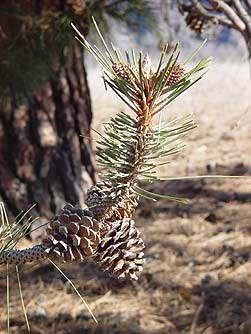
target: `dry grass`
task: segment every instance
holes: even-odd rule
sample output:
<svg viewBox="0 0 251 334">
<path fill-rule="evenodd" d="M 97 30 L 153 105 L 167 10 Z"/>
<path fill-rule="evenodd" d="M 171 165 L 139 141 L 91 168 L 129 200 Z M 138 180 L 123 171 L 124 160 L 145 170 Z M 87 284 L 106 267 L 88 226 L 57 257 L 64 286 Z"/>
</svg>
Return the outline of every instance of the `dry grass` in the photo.
<svg viewBox="0 0 251 334">
<path fill-rule="evenodd" d="M 136 219 L 146 242 L 146 264 L 145 269 L 137 283 L 126 281 L 121 282 L 98 271 L 94 264 L 88 262 L 82 265 L 65 266 L 64 269 L 85 297 L 100 323 L 95 325 L 81 302 L 73 292 L 68 284 L 52 266 L 45 263 L 35 267 L 23 268 L 24 297 L 27 303 L 27 307 L 33 333 L 102 333 L 106 334 L 117 333 L 205 333 L 218 334 L 233 333 L 248 334 L 251 308 L 250 285 L 251 266 L 250 259 L 251 238 L 250 217 L 251 184 L 245 186 L 239 181 L 223 182 L 219 180 L 215 182 L 188 181 L 154 185 L 161 191 L 175 192 L 180 191 L 191 200 L 191 205 L 185 206 L 161 201 L 151 206 L 142 201 Z M 18 302 L 17 286 L 12 292 L 12 333 L 26 333 L 21 309 L 17 308 Z M 4 295 L 5 283 L 2 278 L 0 286 L 0 295 Z M 2 326 L 6 313 L 1 307 L 0 319 Z M 242 173 L 247 171 L 243 168 Z"/>
<path fill-rule="evenodd" d="M 68 284 L 52 266 L 46 263 L 36 266 L 25 267 L 21 269 L 25 300 L 33 334 L 51 333 L 64 334 L 68 333 L 127 334 L 133 333 L 168 334 L 251 334 L 251 297 L 250 292 L 251 260 L 251 216 L 250 212 L 251 190 L 251 181 L 235 180 L 214 180 L 200 181 L 196 180 L 153 184 L 148 187 L 160 192 L 188 197 L 192 203 L 186 206 L 160 200 L 157 204 L 142 201 L 135 218 L 146 242 L 146 263 L 145 268 L 138 282 L 119 281 L 102 273 L 90 262 L 79 265 L 62 267 L 85 298 L 99 320 L 99 324 L 95 325 L 83 305 Z M 178 175 L 202 173 L 250 175 L 251 130 L 250 87 L 248 65 L 217 64 L 200 86 L 198 85 L 171 107 L 170 115 L 194 111 L 199 127 L 187 138 L 188 148 L 161 173 L 168 175 Z M 96 84 L 97 80 L 93 72 L 92 85 L 95 83 L 96 90 L 92 90 L 94 99 L 94 127 L 99 129 L 101 121 L 105 120 L 116 111 L 118 107 L 108 93 L 105 103 L 100 88 Z M 18 298 L 18 288 L 13 274 L 11 302 L 11 333 L 27 333 Z M 1 273 L 0 288 L 0 333 L 5 333 L 5 278 Z"/>
</svg>

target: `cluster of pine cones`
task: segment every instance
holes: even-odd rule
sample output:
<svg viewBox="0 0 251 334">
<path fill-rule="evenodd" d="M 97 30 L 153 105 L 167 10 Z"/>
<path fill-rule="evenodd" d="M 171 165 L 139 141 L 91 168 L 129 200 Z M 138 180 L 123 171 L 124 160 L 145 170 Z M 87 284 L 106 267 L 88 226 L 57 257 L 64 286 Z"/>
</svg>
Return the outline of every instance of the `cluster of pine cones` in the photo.
<svg viewBox="0 0 251 334">
<path fill-rule="evenodd" d="M 185 19 L 187 26 L 188 26 L 193 30 L 199 33 L 200 34 L 204 32 L 206 28 L 207 23 L 208 23 L 206 19 L 196 12 L 189 12 L 186 17 Z"/>
<path fill-rule="evenodd" d="M 92 258 L 98 265 L 101 269 L 115 275 L 120 278 L 128 277 L 132 279 L 137 279 L 137 273 L 142 270 L 144 260 L 143 255 L 144 243 L 137 228 L 135 227 L 135 223 L 132 219 L 132 215 L 137 205 L 137 199 L 134 193 L 128 191 L 118 200 L 114 200 L 107 210 L 102 210 L 108 201 L 111 202 L 110 198 L 112 190 L 112 184 L 106 180 L 98 183 L 89 190 L 87 196 L 87 200 L 88 208 L 82 208 L 68 204 L 60 212 L 49 224 L 46 230 L 46 235 L 42 243 L 46 251 L 50 257 L 55 258 L 62 262 L 67 263 L 78 261 L 82 261 L 87 257 Z M 101 210 L 104 217 L 99 215 Z"/>
<path fill-rule="evenodd" d="M 113 69 L 116 75 L 121 79 L 129 83 L 135 82 L 136 78 L 139 78 L 139 74 L 137 69 L 131 64 L 127 64 L 119 62 L 113 64 Z M 181 64 L 175 64 L 171 74 L 168 70 L 164 78 L 165 79 L 167 80 L 166 87 L 170 87 L 179 82 L 183 77 L 185 73 L 185 69 L 183 65 Z M 142 63 L 142 67 L 145 77 L 149 80 L 150 84 L 155 79 L 156 75 L 151 65 L 151 61 L 148 55 L 145 55 L 144 59 Z M 161 78 L 164 72 L 164 68 L 159 72 L 158 76 L 159 80 Z"/>
<path fill-rule="evenodd" d="M 187 6 L 183 5 L 185 4 L 183 2 L 178 8 L 181 15 L 185 15 L 186 12 L 185 21 L 186 23 L 188 27 L 189 27 L 196 32 L 200 34 L 202 34 L 206 29 L 210 21 L 211 20 L 206 17 L 205 17 L 199 13 L 193 5 Z"/>
</svg>

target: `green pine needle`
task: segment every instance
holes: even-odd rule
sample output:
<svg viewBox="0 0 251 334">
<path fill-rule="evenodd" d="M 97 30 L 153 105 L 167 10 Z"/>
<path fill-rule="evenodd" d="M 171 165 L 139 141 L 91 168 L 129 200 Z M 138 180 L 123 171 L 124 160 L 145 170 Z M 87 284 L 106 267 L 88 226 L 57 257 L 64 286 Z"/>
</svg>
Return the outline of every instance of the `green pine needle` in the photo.
<svg viewBox="0 0 251 334">
<path fill-rule="evenodd" d="M 3 242 L 1 246 L 0 247 L 0 252 L 3 251 L 9 250 L 14 248 L 20 239 L 22 239 L 27 233 L 27 232 L 32 224 L 37 218 L 33 219 L 31 218 L 33 217 L 26 218 L 27 216 L 30 212 L 35 206 L 36 205 L 31 206 L 31 208 L 25 212 L 21 212 L 12 223 L 9 222 L 5 207 L 3 202 L 0 202 L 0 226 L 2 223 L 3 231 Z"/>
<path fill-rule="evenodd" d="M 174 201 L 181 204 L 188 204 L 189 202 L 189 200 L 185 198 L 178 197 L 169 195 L 164 195 L 153 192 L 148 191 L 140 187 L 136 186 L 134 187 L 139 195 L 146 195 L 150 198 L 154 199 L 158 198 L 159 199 L 165 199 L 169 200 Z"/>
<path fill-rule="evenodd" d="M 20 275 L 19 273 L 18 266 L 16 266 L 16 271 L 18 284 L 20 297 L 23 311 L 24 316 L 27 328 L 27 331 L 30 333 L 31 332 L 28 318 L 24 302 L 22 290 L 21 283 Z"/>
<path fill-rule="evenodd" d="M 133 170 L 134 163 L 133 160 L 141 134 L 137 134 L 137 128 L 136 121 L 130 116 L 123 113 L 118 113 L 110 122 L 105 124 L 106 130 L 97 143 L 97 161 L 100 166 L 104 168 L 104 172 L 101 174 L 105 177 L 117 178 L 119 173 L 126 177 L 130 177 L 130 170 Z M 174 120 L 168 123 L 163 123 L 153 127 L 153 131 L 146 149 L 143 156 L 144 160 L 138 172 L 138 179 L 147 174 L 152 175 L 156 173 L 158 166 L 170 163 L 167 160 L 163 162 L 167 157 L 180 151 L 184 146 L 182 139 L 185 134 L 196 127 L 191 115 L 187 115 Z M 132 162 L 130 162 L 130 158 L 132 158 Z M 127 175 L 127 170 L 129 171 Z"/>
<path fill-rule="evenodd" d="M 24 213 L 21 212 L 16 218 L 15 222 L 10 222 L 3 202 L 0 202 L 0 228 L 2 224 L 3 231 L 2 235 L 3 239 L 3 244 L 0 248 L 0 252 L 9 249 L 13 249 L 19 240 L 23 237 L 30 226 L 34 220 L 29 219 L 25 222 L 23 222 L 23 226 L 19 225 L 19 224 L 25 217 L 34 206 L 32 206 L 29 210 Z M 7 316 L 7 333 L 10 334 L 10 291 L 9 268 L 9 264 L 6 264 L 6 294 Z M 28 332 L 30 333 L 30 327 L 25 306 L 22 292 L 21 283 L 18 267 L 19 266 L 15 266 L 16 272 L 21 302 L 25 320 Z"/>
</svg>

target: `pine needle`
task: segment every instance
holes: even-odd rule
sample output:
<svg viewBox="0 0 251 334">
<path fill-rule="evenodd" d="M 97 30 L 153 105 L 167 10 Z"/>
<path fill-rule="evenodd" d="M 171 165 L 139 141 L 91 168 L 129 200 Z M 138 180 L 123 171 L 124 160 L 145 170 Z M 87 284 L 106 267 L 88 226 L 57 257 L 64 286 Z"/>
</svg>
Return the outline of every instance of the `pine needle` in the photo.
<svg viewBox="0 0 251 334">
<path fill-rule="evenodd" d="M 83 303 L 88 311 L 91 315 L 95 322 L 98 323 L 98 322 L 95 316 L 86 302 L 79 292 L 78 290 L 73 283 L 66 275 L 52 260 L 48 259 L 49 261 L 60 273 L 68 282 L 72 287 Z"/>
<path fill-rule="evenodd" d="M 24 302 L 22 291 L 20 276 L 18 268 L 18 266 L 16 266 L 16 271 L 18 284 L 20 296 L 22 307 L 24 315 L 24 316 L 26 323 L 27 329 L 29 333 L 31 332 L 28 318 Z"/>
<path fill-rule="evenodd" d="M 177 202 L 181 204 L 188 204 L 189 202 L 189 200 L 185 198 L 182 198 L 170 195 L 164 195 L 153 192 L 148 191 L 140 187 L 136 186 L 134 187 L 138 190 L 138 194 L 143 194 L 145 196 L 146 193 L 150 198 L 154 199 L 156 198 L 160 198 L 169 200 Z"/>
<path fill-rule="evenodd" d="M 7 262 L 6 267 L 6 297 L 7 313 L 7 333 L 10 334 L 10 292 L 9 275 L 9 266 Z"/>
<path fill-rule="evenodd" d="M 185 61 L 183 64 L 185 65 L 191 61 L 204 45 L 206 44 L 207 40 L 206 38 L 192 53 Z"/>
<path fill-rule="evenodd" d="M 164 181 L 183 180 L 203 179 L 249 179 L 250 181 L 251 177 L 251 176 L 247 176 L 223 175 L 197 175 L 193 176 L 182 176 L 164 177 L 159 177 L 158 180 Z"/>
<path fill-rule="evenodd" d="M 30 226 L 33 221 L 29 219 L 27 221 L 22 227 L 17 224 L 20 223 L 34 206 L 32 206 L 29 210 L 24 213 L 21 212 L 16 218 L 15 222 L 10 223 L 4 203 L 0 201 L 0 220 L 3 226 L 5 238 L 10 239 L 5 242 L 3 247 L 1 247 L 0 251 L 10 248 L 14 248 L 17 242 L 25 235 L 27 230 Z M 10 291 L 9 270 L 9 266 L 10 265 L 6 264 L 6 294 L 7 316 L 7 333 L 10 334 Z M 20 297 L 28 332 L 30 332 L 30 328 L 22 293 L 21 282 L 19 273 L 18 266 L 15 266 L 16 272 L 19 289 Z"/>
</svg>

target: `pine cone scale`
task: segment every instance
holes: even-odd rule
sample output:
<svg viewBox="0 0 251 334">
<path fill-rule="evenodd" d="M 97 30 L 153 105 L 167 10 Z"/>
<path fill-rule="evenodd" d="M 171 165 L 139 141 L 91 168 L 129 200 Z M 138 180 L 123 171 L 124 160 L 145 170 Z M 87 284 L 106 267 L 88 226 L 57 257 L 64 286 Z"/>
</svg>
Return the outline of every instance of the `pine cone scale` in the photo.
<svg viewBox="0 0 251 334">
<path fill-rule="evenodd" d="M 63 214 L 58 217 L 60 223 L 63 224 L 68 224 L 70 220 L 69 221 L 69 216 L 65 214 Z"/>
<path fill-rule="evenodd" d="M 81 224 L 79 228 L 79 232 L 78 234 L 82 237 L 89 237 L 90 234 L 89 229 L 88 227 L 82 225 Z"/>
<path fill-rule="evenodd" d="M 59 233 L 65 236 L 66 238 L 68 234 L 67 231 L 68 233 L 68 231 L 66 227 L 67 226 L 60 226 L 59 229 Z M 52 229 L 49 230 L 51 230 L 50 233 L 51 234 L 52 233 Z"/>
<path fill-rule="evenodd" d="M 69 235 L 69 236 L 71 239 L 74 246 L 79 246 L 80 244 L 81 239 L 78 235 L 72 234 Z"/>
<path fill-rule="evenodd" d="M 67 226 L 67 228 L 72 234 L 76 234 L 78 232 L 79 228 L 79 224 L 74 222 L 70 222 Z"/>
</svg>

